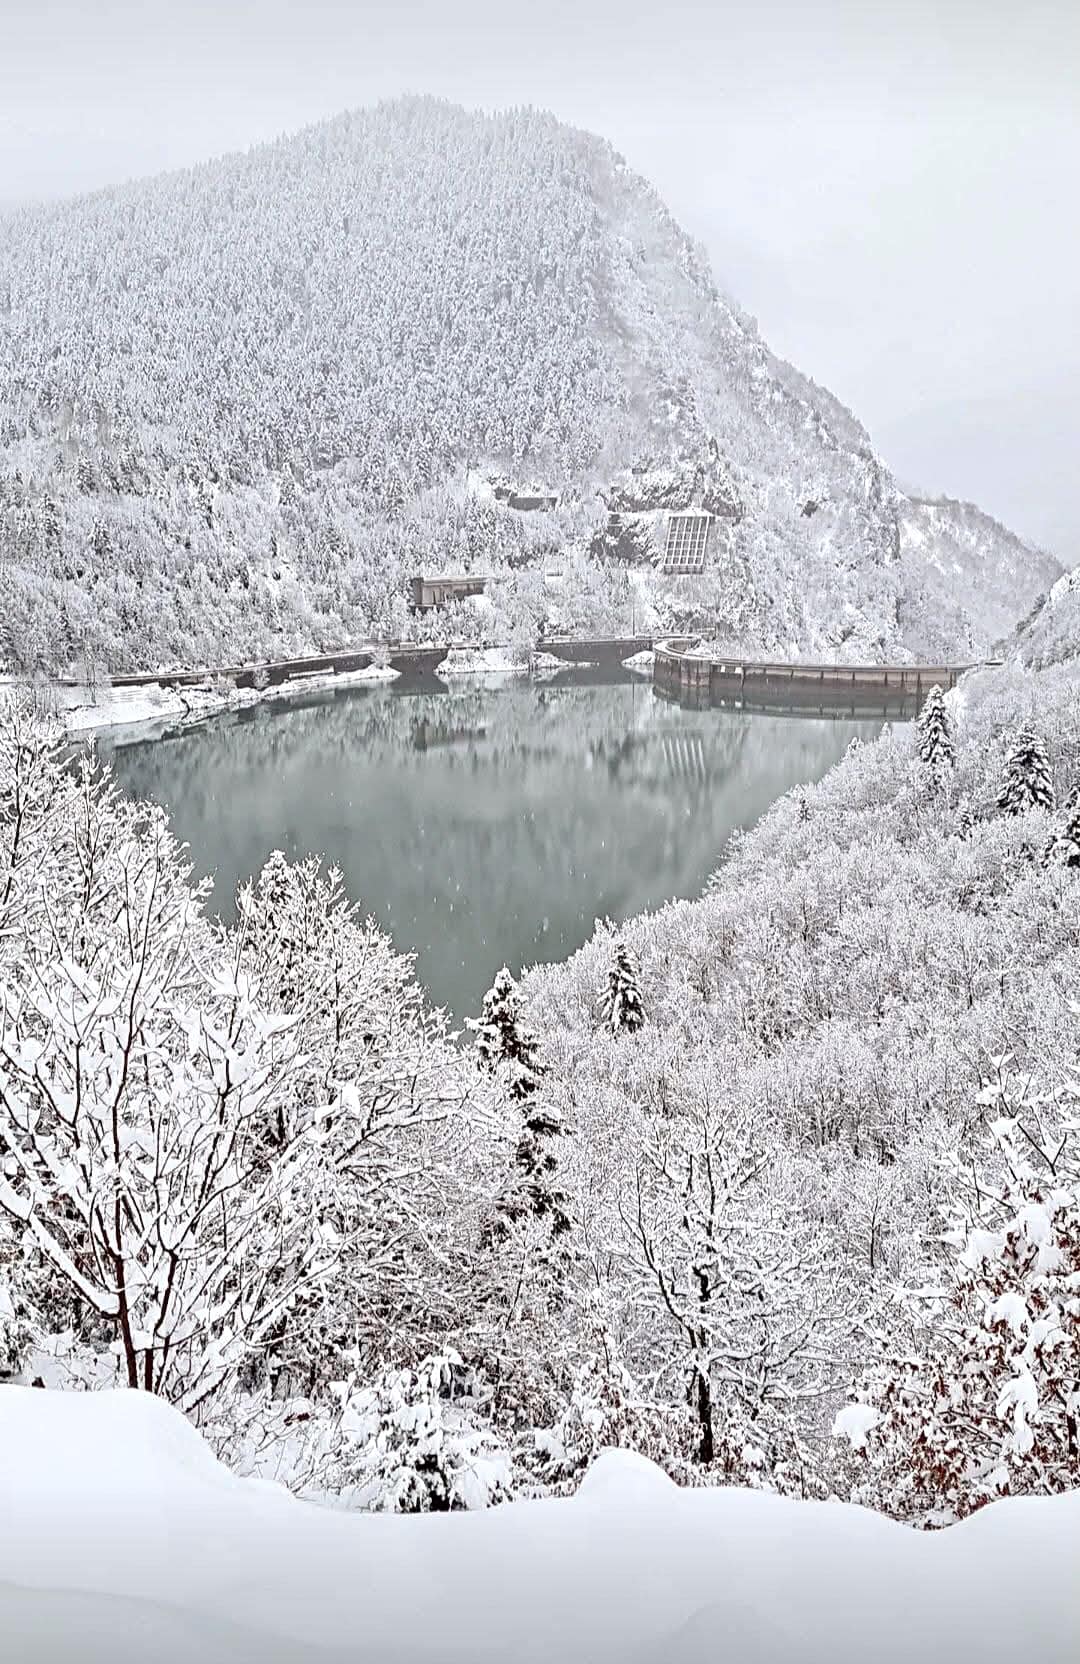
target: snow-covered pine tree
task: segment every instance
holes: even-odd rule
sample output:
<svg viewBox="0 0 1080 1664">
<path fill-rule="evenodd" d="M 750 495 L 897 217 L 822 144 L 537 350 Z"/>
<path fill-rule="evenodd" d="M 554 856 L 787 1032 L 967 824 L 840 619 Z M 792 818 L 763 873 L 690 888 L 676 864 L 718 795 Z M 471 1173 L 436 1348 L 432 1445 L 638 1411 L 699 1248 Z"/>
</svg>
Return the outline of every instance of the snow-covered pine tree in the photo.
<svg viewBox="0 0 1080 1664">
<path fill-rule="evenodd" d="M 484 998 L 481 1017 L 468 1022 L 477 1034 L 476 1049 L 483 1066 L 495 1073 L 504 1073 L 510 1099 L 523 1108 L 523 1123 L 514 1159 L 514 1172 L 510 1184 L 497 1204 L 497 1212 L 504 1225 L 531 1215 L 548 1223 L 553 1235 L 563 1235 L 569 1228 L 568 1199 L 556 1183 L 558 1164 L 553 1141 L 563 1133 L 561 1118 L 555 1106 L 536 1099 L 544 1070 L 539 1058 L 539 1040 L 522 1020 L 519 989 L 507 967 L 503 966 Z"/>
<path fill-rule="evenodd" d="M 570 1231 L 569 1199 L 557 1183 L 558 1163 L 554 1140 L 564 1133 L 561 1118 L 553 1106 L 531 1098 L 525 1112 L 523 1126 L 514 1161 L 516 1182 L 500 1202 L 499 1211 L 510 1220 L 519 1219 L 526 1212 L 548 1225 L 552 1236 L 559 1237 Z"/>
<path fill-rule="evenodd" d="M 1025 725 L 1018 733 L 1006 761 L 998 805 L 1007 814 L 1019 814 L 1033 808 L 1054 809 L 1054 789 L 1046 745 L 1030 725 Z"/>
<path fill-rule="evenodd" d="M 1076 786 L 1066 801 L 1064 823 L 1049 843 L 1046 850 L 1047 863 L 1073 868 L 1080 868 L 1080 786 Z"/>
<path fill-rule="evenodd" d="M 918 719 L 916 729 L 916 741 L 919 760 L 937 776 L 946 768 L 953 765 L 955 756 L 952 727 L 943 691 L 940 686 L 935 685 L 930 691 Z"/>
<path fill-rule="evenodd" d="M 639 981 L 639 966 L 636 957 L 625 943 L 620 940 L 615 943 L 614 955 L 608 974 L 608 985 L 601 1002 L 603 1022 L 614 1034 L 623 1030 L 633 1033 L 642 1026 L 645 1020 Z"/>
<path fill-rule="evenodd" d="M 484 998 L 480 1019 L 468 1019 L 468 1025 L 476 1034 L 476 1051 L 481 1062 L 494 1073 L 502 1065 L 508 1065 L 511 1097 L 519 1101 L 533 1095 L 542 1072 L 538 1057 L 538 1038 L 522 1021 L 520 992 L 515 980 L 507 967 L 503 965 Z"/>
</svg>

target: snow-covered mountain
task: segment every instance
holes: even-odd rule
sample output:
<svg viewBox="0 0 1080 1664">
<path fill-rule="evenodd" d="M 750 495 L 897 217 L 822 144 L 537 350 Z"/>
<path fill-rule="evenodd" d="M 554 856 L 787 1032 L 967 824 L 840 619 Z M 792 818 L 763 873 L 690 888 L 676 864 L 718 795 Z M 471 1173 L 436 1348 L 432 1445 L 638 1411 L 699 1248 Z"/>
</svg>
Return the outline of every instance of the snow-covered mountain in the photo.
<svg viewBox="0 0 1080 1664">
<path fill-rule="evenodd" d="M 1033 580 L 1046 588 L 1061 571 L 1060 563 L 1042 551 L 1036 550 L 973 504 L 945 498 L 934 499 L 908 498 L 901 515 L 901 558 L 904 574 L 900 619 L 906 637 L 933 652 L 975 654 L 984 653 L 988 644 L 1008 633 L 1030 604 Z"/>
<path fill-rule="evenodd" d="M 491 573 L 489 628 L 535 628 L 549 619 L 598 630 L 691 624 L 769 651 L 854 655 L 980 651 L 1025 613 L 1061 567 L 963 505 L 913 503 L 899 489 L 859 423 L 835 398 L 770 353 L 750 319 L 718 291 L 702 254 L 608 144 L 530 109 L 485 116 L 429 99 L 407 99 L 346 115 L 246 154 L 52 206 L 21 209 L 0 221 L 0 655 L 22 665 L 184 662 L 283 651 L 411 630 L 407 579 L 422 568 L 469 567 Z M 715 514 L 704 573 L 678 577 L 656 570 L 659 511 L 698 505 Z M 509 490 L 558 497 L 558 507 L 524 514 L 505 499 Z M 642 513 L 627 550 L 622 514 Z"/>
<path fill-rule="evenodd" d="M 1039 598 L 1031 612 L 1003 644 L 1003 650 L 1018 653 L 1025 662 L 1041 668 L 1080 656 L 1080 566 L 1061 576 L 1048 592 Z"/>
</svg>

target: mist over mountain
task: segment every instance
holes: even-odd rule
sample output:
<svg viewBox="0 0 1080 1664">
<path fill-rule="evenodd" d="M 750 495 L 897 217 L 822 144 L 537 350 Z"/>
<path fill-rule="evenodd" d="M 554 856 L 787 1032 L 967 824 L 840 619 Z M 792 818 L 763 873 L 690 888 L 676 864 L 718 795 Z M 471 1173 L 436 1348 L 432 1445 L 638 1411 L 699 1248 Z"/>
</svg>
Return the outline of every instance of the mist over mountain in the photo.
<svg viewBox="0 0 1080 1664">
<path fill-rule="evenodd" d="M 967 505 L 918 501 L 903 494 L 859 423 L 832 395 L 768 351 L 751 319 L 718 291 L 704 256 L 608 144 L 530 108 L 486 116 L 430 99 L 406 99 L 349 114 L 248 153 L 56 205 L 18 209 L 0 221 L 0 657 L 21 668 L 150 666 L 255 657 L 423 630 L 409 612 L 409 578 L 424 569 L 490 574 L 488 609 L 441 621 L 460 631 L 697 629 L 761 652 L 845 657 L 979 654 L 1010 629 L 1062 572 L 1059 564 Z M 695 507 L 713 517 L 703 571 L 663 571 L 667 515 Z M 512 492 L 557 499 L 557 508 L 521 513 Z"/>
</svg>

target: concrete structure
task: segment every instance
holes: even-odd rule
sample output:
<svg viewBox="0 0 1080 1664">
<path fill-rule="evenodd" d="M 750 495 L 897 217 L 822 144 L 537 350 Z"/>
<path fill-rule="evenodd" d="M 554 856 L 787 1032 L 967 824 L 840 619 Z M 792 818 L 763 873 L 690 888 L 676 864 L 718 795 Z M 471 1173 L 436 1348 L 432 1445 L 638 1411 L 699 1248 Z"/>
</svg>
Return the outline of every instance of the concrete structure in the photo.
<svg viewBox="0 0 1080 1664">
<path fill-rule="evenodd" d="M 806 703 L 827 706 L 863 706 L 874 712 L 889 704 L 914 702 L 916 707 L 935 684 L 949 690 L 972 665 L 880 665 L 812 664 L 703 656 L 693 651 L 697 644 L 687 638 L 657 643 L 654 659 L 654 685 L 658 691 L 689 704 L 715 704 Z"/>
<path fill-rule="evenodd" d="M 411 579 L 411 603 L 413 611 L 424 612 L 443 606 L 452 601 L 483 594 L 490 580 L 489 576 L 454 576 L 441 575 L 428 577 L 418 576 Z"/>
<path fill-rule="evenodd" d="M 665 546 L 660 568 L 665 574 L 699 574 L 704 571 L 708 554 L 713 517 L 700 509 L 691 509 L 671 512 L 667 519 Z"/>
</svg>

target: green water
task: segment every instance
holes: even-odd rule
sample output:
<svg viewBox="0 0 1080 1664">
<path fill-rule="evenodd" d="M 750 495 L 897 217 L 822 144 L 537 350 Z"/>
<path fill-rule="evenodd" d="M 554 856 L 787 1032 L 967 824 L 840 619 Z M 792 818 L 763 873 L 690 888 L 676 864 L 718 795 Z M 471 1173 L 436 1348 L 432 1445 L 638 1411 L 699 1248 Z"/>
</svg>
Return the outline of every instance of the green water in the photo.
<svg viewBox="0 0 1080 1664">
<path fill-rule="evenodd" d="M 497 969 L 565 958 L 588 938 L 598 917 L 624 918 L 670 898 L 699 893 L 733 829 L 752 825 L 776 798 L 797 783 L 818 778 L 841 756 L 853 736 L 873 737 L 882 722 L 679 708 L 658 700 L 647 681 L 601 681 L 577 671 L 548 684 L 516 681 L 441 691 L 396 685 L 341 690 L 223 715 L 198 726 L 150 735 L 115 736 L 98 744 L 124 792 L 165 805 L 199 872 L 215 875 L 214 909 L 229 918 L 237 886 L 277 847 L 292 856 L 319 851 L 342 868 L 351 894 L 410 952 L 433 999 L 460 1018 L 475 1012 Z"/>
</svg>

